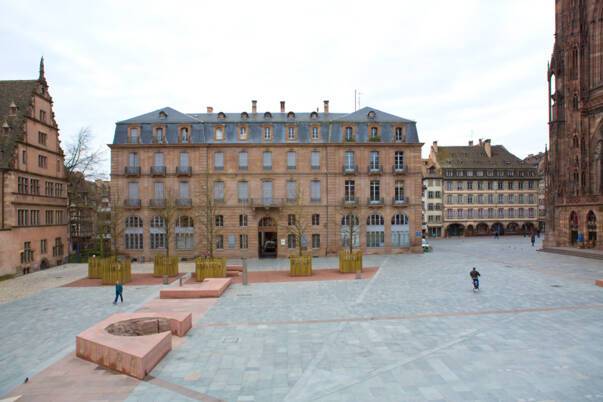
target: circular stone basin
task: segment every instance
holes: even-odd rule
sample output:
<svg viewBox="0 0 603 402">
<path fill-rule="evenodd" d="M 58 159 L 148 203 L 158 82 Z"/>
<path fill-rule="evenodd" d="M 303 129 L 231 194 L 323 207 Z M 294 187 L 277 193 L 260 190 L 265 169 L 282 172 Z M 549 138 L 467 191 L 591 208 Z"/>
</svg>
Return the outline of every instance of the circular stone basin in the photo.
<svg viewBox="0 0 603 402">
<path fill-rule="evenodd" d="M 104 329 L 109 333 L 118 336 L 142 336 L 156 334 L 163 332 L 170 331 L 170 324 L 168 319 L 151 317 L 139 318 L 120 321 L 112 324 Z"/>
</svg>

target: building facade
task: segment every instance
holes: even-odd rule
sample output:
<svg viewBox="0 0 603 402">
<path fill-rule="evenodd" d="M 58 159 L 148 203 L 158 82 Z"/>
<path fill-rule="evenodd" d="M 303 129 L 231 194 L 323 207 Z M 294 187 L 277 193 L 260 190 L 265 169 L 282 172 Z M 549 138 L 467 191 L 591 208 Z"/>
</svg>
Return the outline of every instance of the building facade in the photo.
<svg viewBox="0 0 603 402">
<path fill-rule="evenodd" d="M 291 223 L 305 222 L 304 248 L 313 255 L 333 255 L 349 241 L 369 254 L 415 251 L 421 252 L 421 144 L 418 139 L 415 122 L 367 107 L 349 114 L 330 112 L 327 100 L 322 112 L 301 113 L 287 112 L 283 101 L 279 113 L 257 113 L 257 102 L 253 100 L 251 112 L 233 113 L 212 112 L 186 114 L 167 108 L 117 123 L 114 141 L 111 147 L 111 191 L 114 205 L 124 205 L 124 233 L 118 244 L 121 253 L 138 259 L 149 258 L 165 249 L 165 224 L 159 213 L 168 204 L 175 205 L 177 210 L 170 247 L 172 253 L 184 258 L 202 255 L 207 251 L 207 196 L 215 208 L 214 243 L 216 256 L 243 257 L 288 256 L 296 251 L 296 238 L 290 234 Z"/>
<path fill-rule="evenodd" d="M 437 238 L 442 236 L 443 215 L 442 180 L 441 170 L 436 168 L 435 164 L 428 159 L 423 161 L 423 208 L 425 231 L 425 235 L 432 238 Z"/>
<path fill-rule="evenodd" d="M 431 147 L 429 159 L 434 164 L 434 168 L 442 171 L 443 236 L 464 236 L 500 234 L 515 234 L 530 233 L 537 228 L 538 194 L 538 185 L 539 179 L 536 168 L 525 163 L 500 145 L 491 145 L 490 139 L 480 140 L 477 145 L 470 141 L 468 146 L 439 146 L 435 141 Z"/>
<path fill-rule="evenodd" d="M 538 228 L 541 232 L 545 232 L 546 222 L 546 202 L 545 204 L 546 190 L 545 170 L 546 160 L 545 162 L 546 152 L 541 152 L 537 154 L 531 154 L 527 156 L 524 160 L 524 162 L 533 166 L 537 168 L 537 173 L 541 180 L 539 180 L 538 201 Z"/>
<path fill-rule="evenodd" d="M 548 72 L 549 86 L 549 147 L 547 165 L 547 223 L 544 247 L 584 245 L 603 250 L 603 215 L 603 17 L 603 3 L 595 0 L 576 1 L 556 0 L 555 5 L 555 42 Z M 577 241 L 584 238 L 584 242 Z"/>
<path fill-rule="evenodd" d="M 42 60 L 40 64 L 39 78 L 35 80 L 0 81 L 0 196 L 0 275 L 20 274 L 61 264 L 67 254 L 68 231 L 67 226 L 67 185 L 59 136 L 59 130 L 53 111 L 53 100 L 49 93 Z"/>
</svg>

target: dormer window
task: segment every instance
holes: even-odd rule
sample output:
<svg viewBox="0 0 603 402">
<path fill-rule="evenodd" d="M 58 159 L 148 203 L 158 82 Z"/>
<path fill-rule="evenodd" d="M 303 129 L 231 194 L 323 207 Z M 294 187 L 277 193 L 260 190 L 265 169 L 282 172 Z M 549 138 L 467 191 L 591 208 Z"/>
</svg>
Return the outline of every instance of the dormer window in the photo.
<svg viewBox="0 0 603 402">
<path fill-rule="evenodd" d="M 269 120 L 273 117 L 272 116 L 270 112 L 265 112 L 264 114 L 264 118 L 265 120 Z"/>
<path fill-rule="evenodd" d="M 219 112 L 217 116 L 218 120 L 225 120 L 226 117 L 225 113 L 221 112 Z"/>
<path fill-rule="evenodd" d="M 266 141 L 270 141 L 271 139 L 271 128 L 269 127 L 264 127 L 264 140 Z"/>
<path fill-rule="evenodd" d="M 244 121 L 248 120 L 249 115 L 248 114 L 247 112 L 242 112 L 240 116 L 241 120 L 245 120 Z"/>
<path fill-rule="evenodd" d="M 16 116 L 17 112 L 17 107 L 15 103 L 13 102 L 12 101 L 9 107 L 9 116 Z"/>
<path fill-rule="evenodd" d="M 167 118 L 167 114 L 163 111 L 160 111 L 159 114 L 159 119 L 161 120 L 165 120 Z"/>
<path fill-rule="evenodd" d="M 371 127 L 370 130 L 370 139 L 372 140 L 376 140 L 379 138 L 379 134 L 378 129 L 377 127 Z"/>
<path fill-rule="evenodd" d="M 317 120 L 318 118 L 318 113 L 314 111 L 310 113 L 310 119 L 313 120 Z"/>
<path fill-rule="evenodd" d="M 10 128 L 10 127 L 7 122 L 4 122 L 3 127 L 2 125 L 3 133 L 7 134 L 9 132 Z"/>
<path fill-rule="evenodd" d="M 287 135 L 288 140 L 295 140 L 296 137 L 295 128 L 296 127 L 290 126 L 288 128 L 287 134 L 288 132 L 288 137 Z"/>
<path fill-rule="evenodd" d="M 190 142 L 189 128 L 184 127 L 180 129 L 180 133 L 181 143 L 186 144 Z"/>
<path fill-rule="evenodd" d="M 394 133 L 395 135 L 395 141 L 401 142 L 404 141 L 403 132 L 403 131 L 402 127 L 395 127 Z"/>
<path fill-rule="evenodd" d="M 154 138 L 154 142 L 158 144 L 162 144 L 165 142 L 164 133 L 163 127 L 158 127 L 156 128 L 155 129 Z"/>
<path fill-rule="evenodd" d="M 242 125 L 239 129 L 239 139 L 242 140 L 247 140 L 248 136 L 247 131 L 247 127 L 243 126 Z"/>
<path fill-rule="evenodd" d="M 312 136 L 312 140 L 318 140 L 319 138 L 319 128 L 318 126 L 314 126 L 311 128 Z"/>
<path fill-rule="evenodd" d="M 370 120 L 374 120 L 376 116 L 375 112 L 374 111 L 370 111 L 367 116 L 368 116 L 369 121 Z"/>
<path fill-rule="evenodd" d="M 215 128 L 215 140 L 218 141 L 223 141 L 224 137 L 224 131 L 223 127 L 220 126 Z"/>
<path fill-rule="evenodd" d="M 287 114 L 287 119 L 290 120 L 294 120 L 295 118 L 295 113 L 291 111 Z"/>
<path fill-rule="evenodd" d="M 40 110 L 39 113 L 39 120 L 43 122 L 46 122 L 46 112 L 44 110 Z"/>
<path fill-rule="evenodd" d="M 139 136 L 139 132 L 137 127 L 131 127 L 129 131 L 129 143 L 132 144 L 137 144 L 141 141 L 139 141 L 140 137 Z"/>
<path fill-rule="evenodd" d="M 352 127 L 346 127 L 345 130 L 345 140 L 349 142 L 354 140 L 353 135 L 353 131 Z"/>
</svg>

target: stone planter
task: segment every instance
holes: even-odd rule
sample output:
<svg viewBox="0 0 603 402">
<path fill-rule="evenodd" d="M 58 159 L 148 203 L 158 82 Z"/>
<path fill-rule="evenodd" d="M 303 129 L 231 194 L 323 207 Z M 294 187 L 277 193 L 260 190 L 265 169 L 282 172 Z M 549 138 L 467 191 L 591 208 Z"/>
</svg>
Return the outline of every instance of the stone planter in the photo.
<svg viewBox="0 0 603 402">
<path fill-rule="evenodd" d="M 290 264 L 290 276 L 312 276 L 312 256 L 308 255 L 304 256 L 289 256 Z"/>
<path fill-rule="evenodd" d="M 221 278 L 226 277 L 226 259 L 222 258 L 197 258 L 195 261 L 196 280 L 200 282 L 207 278 Z"/>
<path fill-rule="evenodd" d="M 353 273 L 362 272 L 363 264 L 362 256 L 363 258 L 362 251 L 351 252 L 342 250 L 339 253 L 339 273 Z"/>
<path fill-rule="evenodd" d="M 179 272 L 178 261 L 178 257 L 172 256 L 156 255 L 154 258 L 154 270 L 153 275 L 154 277 L 171 276 L 177 276 Z"/>
</svg>

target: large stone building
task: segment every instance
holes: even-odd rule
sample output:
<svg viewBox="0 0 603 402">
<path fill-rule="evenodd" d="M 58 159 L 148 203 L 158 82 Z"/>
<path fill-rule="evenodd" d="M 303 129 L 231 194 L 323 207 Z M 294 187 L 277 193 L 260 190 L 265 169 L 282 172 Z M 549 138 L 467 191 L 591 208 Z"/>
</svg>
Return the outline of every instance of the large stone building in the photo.
<svg viewBox="0 0 603 402">
<path fill-rule="evenodd" d="M 86 180 L 83 174 L 76 172 L 69 179 L 69 213 L 70 251 L 77 256 L 92 254 L 97 254 L 102 250 L 108 250 L 109 244 L 107 237 L 111 211 L 110 206 L 110 185 L 109 181 L 98 180 L 92 181 Z M 106 233 L 101 233 L 104 227 Z M 102 238 L 104 245 L 100 244 Z"/>
<path fill-rule="evenodd" d="M 529 154 L 524 160 L 524 162 L 535 167 L 536 167 L 538 176 L 542 179 L 539 180 L 538 199 L 538 228 L 541 232 L 545 232 L 546 222 L 546 205 L 545 201 L 546 195 L 546 182 L 545 178 L 546 156 L 546 152 L 541 152 L 537 154 Z"/>
<path fill-rule="evenodd" d="M 423 223 L 425 227 L 425 235 L 429 237 L 436 238 L 442 236 L 443 215 L 442 182 L 442 177 L 441 170 L 436 167 L 434 162 L 428 159 L 423 161 Z"/>
<path fill-rule="evenodd" d="M 544 247 L 576 245 L 579 237 L 584 239 L 588 246 L 603 249 L 603 147 L 603 2 L 592 0 L 577 1 L 571 0 L 556 0 L 555 5 L 555 42 L 548 72 L 549 84 L 549 154 L 547 170 L 547 223 Z"/>
<path fill-rule="evenodd" d="M 200 227 L 207 209 L 204 200 L 206 188 L 216 204 L 216 255 L 230 257 L 287 256 L 295 252 L 296 240 L 289 232 L 289 224 L 297 219 L 308 223 L 303 245 L 314 255 L 334 255 L 349 236 L 366 253 L 389 253 L 421 250 L 421 147 L 414 122 L 368 107 L 349 113 L 332 113 L 326 100 L 323 112 L 297 113 L 285 111 L 285 103 L 281 102 L 280 113 L 258 113 L 257 102 L 253 100 L 251 112 L 231 113 L 213 112 L 184 114 L 168 107 L 117 123 L 111 156 L 112 198 L 126 206 L 123 237 L 118 243 L 121 252 L 135 258 L 149 258 L 165 249 L 165 225 L 160 213 L 169 197 L 174 197 L 178 211 L 170 249 L 185 259 L 205 253 L 206 227 Z M 353 234 L 341 228 L 351 218 Z"/>
<path fill-rule="evenodd" d="M 538 185 L 539 179 L 536 168 L 524 162 L 511 153 L 503 145 L 491 145 L 490 139 L 480 140 L 477 145 L 470 141 L 468 146 L 439 146 L 435 141 L 431 147 L 429 159 L 433 164 L 433 170 L 441 170 L 443 179 L 442 193 L 443 213 L 443 235 L 448 236 L 502 234 L 512 234 L 529 233 L 537 228 L 538 195 Z"/>
<path fill-rule="evenodd" d="M 53 110 L 53 100 L 49 93 L 42 59 L 38 79 L 26 80 L 0 81 L 0 271 L 0 275 L 23 273 L 52 266 L 62 262 L 67 253 L 68 232 L 67 227 L 67 184 L 63 161 L 63 153 L 60 146 L 59 133 Z"/>
</svg>

